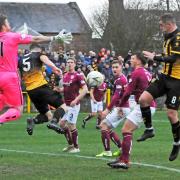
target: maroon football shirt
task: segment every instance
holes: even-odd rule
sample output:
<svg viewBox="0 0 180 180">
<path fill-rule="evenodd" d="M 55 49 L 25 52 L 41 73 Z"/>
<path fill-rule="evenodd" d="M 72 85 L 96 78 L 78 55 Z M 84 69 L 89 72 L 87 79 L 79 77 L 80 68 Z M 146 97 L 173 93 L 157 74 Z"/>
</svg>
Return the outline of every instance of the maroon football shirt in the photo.
<svg viewBox="0 0 180 180">
<path fill-rule="evenodd" d="M 126 100 L 127 102 L 127 100 L 131 94 L 135 95 L 135 99 L 138 104 L 138 101 L 140 96 L 143 92 L 149 85 L 150 82 L 152 78 L 152 75 L 143 67 L 139 67 L 141 68 L 138 68 L 133 71 L 129 80 L 129 83 L 124 93 L 122 98 L 121 99 L 121 103 L 119 104 L 123 104 Z M 151 107 L 155 107 L 155 103 L 154 101 L 151 103 Z"/>
<path fill-rule="evenodd" d="M 64 94 L 64 98 L 66 105 L 68 105 L 69 106 L 74 99 L 79 95 L 79 91 L 81 87 L 85 85 L 85 81 L 83 76 L 80 74 L 76 72 L 71 73 L 69 72 L 68 72 L 64 75 L 63 80 Z M 79 105 L 79 102 L 78 103 Z"/>
<path fill-rule="evenodd" d="M 96 101 L 99 102 L 103 100 L 104 96 L 105 93 L 107 88 L 107 84 L 105 82 L 103 83 L 98 87 L 95 87 L 93 93 L 93 95 Z"/>
<path fill-rule="evenodd" d="M 126 88 L 128 81 L 127 83 L 127 79 L 124 74 L 121 74 L 120 76 L 116 78 L 114 83 L 115 87 L 114 95 L 113 96 L 111 102 L 107 108 L 110 110 L 114 107 L 113 106 L 119 107 L 119 100 L 120 100 L 122 95 L 124 92 L 125 86 Z M 121 105 L 121 107 L 129 107 L 129 105 L 128 101 L 124 101 Z"/>
</svg>

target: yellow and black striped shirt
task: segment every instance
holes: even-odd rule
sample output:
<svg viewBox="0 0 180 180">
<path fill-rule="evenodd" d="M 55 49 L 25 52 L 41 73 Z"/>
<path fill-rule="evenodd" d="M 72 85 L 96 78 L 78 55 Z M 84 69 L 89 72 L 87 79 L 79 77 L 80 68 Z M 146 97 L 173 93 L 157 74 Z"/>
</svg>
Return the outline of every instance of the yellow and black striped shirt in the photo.
<svg viewBox="0 0 180 180">
<path fill-rule="evenodd" d="M 18 63 L 20 71 L 22 78 L 22 79 L 25 83 L 26 87 L 26 90 L 32 90 L 41 86 L 45 84 L 47 84 L 47 82 L 43 74 L 43 64 L 41 60 L 40 59 L 41 53 L 37 52 L 33 52 L 23 56 L 25 57 L 23 57 Z"/>
<path fill-rule="evenodd" d="M 180 32 L 177 28 L 173 33 L 169 34 L 170 35 L 166 38 L 165 39 L 163 46 L 163 56 L 165 57 L 169 56 L 176 55 L 176 58 L 177 57 L 175 62 L 165 62 L 164 64 L 163 71 L 162 73 L 171 77 L 178 79 L 180 79 Z"/>
</svg>

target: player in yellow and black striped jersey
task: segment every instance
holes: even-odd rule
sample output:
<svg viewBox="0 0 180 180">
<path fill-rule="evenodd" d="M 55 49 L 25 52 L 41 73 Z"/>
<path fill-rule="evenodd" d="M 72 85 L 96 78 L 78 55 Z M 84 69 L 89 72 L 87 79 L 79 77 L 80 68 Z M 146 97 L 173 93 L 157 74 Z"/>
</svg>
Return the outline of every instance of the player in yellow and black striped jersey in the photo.
<svg viewBox="0 0 180 180">
<path fill-rule="evenodd" d="M 50 128 L 48 124 L 48 128 L 53 129 L 53 123 L 57 123 L 61 117 L 65 114 L 66 108 L 66 106 L 62 99 L 62 96 L 57 92 L 53 90 L 49 87 L 45 78 L 43 74 L 43 68 L 42 70 L 43 63 L 51 67 L 54 73 L 58 75 L 61 75 L 61 70 L 54 65 L 55 64 L 51 62 L 46 55 L 41 54 L 41 47 L 37 44 L 32 44 L 30 48 L 30 50 L 31 50 L 29 54 L 25 54 L 23 58 L 18 62 L 19 66 L 19 68 L 22 78 L 25 83 L 27 92 L 31 100 L 40 114 L 39 114 L 34 118 L 28 118 L 27 121 L 27 131 L 29 135 L 32 135 L 33 131 L 34 124 L 39 124 L 52 120 L 51 126 Z M 48 105 L 50 105 L 56 108 L 56 109 L 53 115 L 52 115 Z M 63 133 L 60 128 L 56 129 L 59 133 Z"/>
<path fill-rule="evenodd" d="M 180 79 L 180 33 L 179 29 L 176 29 L 175 31 L 167 35 L 165 35 L 165 39 L 164 41 L 163 48 L 164 52 L 162 53 L 162 57 L 156 56 L 155 55 L 154 60 L 159 61 L 164 63 L 163 73 L 162 71 L 162 73 L 168 76 L 178 79 Z"/>
<path fill-rule="evenodd" d="M 43 67 L 42 69 L 43 63 L 40 59 L 41 53 L 42 52 L 32 52 L 28 54 L 25 54 L 23 58 L 23 59 L 19 61 L 19 68 L 22 75 L 22 78 L 26 86 L 26 90 L 29 91 L 37 88 L 48 83 L 44 77 L 43 72 Z"/>
<path fill-rule="evenodd" d="M 167 116 L 171 123 L 173 137 L 174 139 L 173 148 L 168 160 L 172 161 L 176 159 L 178 155 L 180 148 L 180 122 L 178 116 L 178 110 L 180 103 L 180 32 L 176 24 L 176 21 L 172 14 L 168 13 L 161 16 L 159 23 L 160 27 L 164 34 L 164 38 L 163 51 L 162 56 L 155 55 L 155 54 L 147 51 L 143 51 L 144 56 L 155 61 L 162 62 L 164 65 L 163 70 L 160 76 L 155 81 L 151 83 L 147 90 L 142 94 L 139 100 L 141 107 L 142 117 L 143 117 L 146 128 L 143 135 L 137 141 L 143 141 L 154 136 L 154 132 L 151 121 L 151 114 L 149 105 L 152 100 L 156 98 L 161 96 L 166 95 L 166 101 L 165 103 L 167 107 Z"/>
</svg>

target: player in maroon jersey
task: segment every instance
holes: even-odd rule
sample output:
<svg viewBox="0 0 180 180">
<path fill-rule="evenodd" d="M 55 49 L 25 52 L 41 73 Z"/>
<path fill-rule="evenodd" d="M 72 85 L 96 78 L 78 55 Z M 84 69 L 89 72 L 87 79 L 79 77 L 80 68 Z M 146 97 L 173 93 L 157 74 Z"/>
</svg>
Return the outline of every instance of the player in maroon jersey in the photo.
<svg viewBox="0 0 180 180">
<path fill-rule="evenodd" d="M 82 127 L 85 128 L 86 124 L 86 122 L 90 120 L 91 118 L 96 116 L 98 112 L 98 114 L 96 128 L 99 129 L 99 125 L 101 121 L 101 118 L 100 117 L 103 110 L 103 101 L 105 98 L 106 93 L 107 85 L 104 81 L 100 86 L 96 87 L 91 87 L 90 91 L 91 105 L 91 111 L 92 111 L 88 116 L 83 119 Z"/>
<path fill-rule="evenodd" d="M 142 54 L 141 53 L 137 53 L 131 56 L 131 65 L 134 69 L 129 80 L 129 83 L 127 88 L 126 88 L 120 101 L 120 105 L 121 105 L 126 101 L 127 101 L 131 94 L 134 94 L 136 102 L 138 103 L 139 98 L 143 91 L 148 87 L 152 77 L 150 73 L 144 68 L 145 63 L 146 65 L 146 60 Z M 110 167 L 115 168 L 119 168 L 128 169 L 129 167 L 129 163 L 130 153 L 132 146 L 132 137 L 133 133 L 140 125 L 143 121 L 139 103 L 134 108 L 126 118 L 126 120 L 122 128 L 123 141 L 122 142 L 122 153 L 119 158 L 115 161 L 107 163 Z M 151 104 L 151 113 L 154 114 L 155 110 L 155 104 L 154 100 Z"/>
<path fill-rule="evenodd" d="M 112 129 L 117 127 L 119 124 L 119 123 L 123 121 L 124 117 L 121 116 L 119 112 L 120 107 L 119 104 L 119 100 L 121 97 L 123 93 L 125 88 L 127 85 L 127 81 L 126 77 L 122 73 L 122 62 L 117 60 L 114 60 L 112 63 L 112 68 L 113 74 L 115 77 L 115 81 L 114 83 L 115 87 L 115 91 L 110 104 L 108 106 L 102 113 L 102 121 L 100 125 L 101 131 L 102 142 L 104 147 L 104 151 L 96 156 L 96 157 L 107 156 L 112 156 L 112 153 L 110 149 L 110 139 L 113 141 L 118 148 L 119 150 L 113 155 L 117 155 L 118 152 L 118 156 L 121 148 L 121 143 L 119 137 Z M 127 100 L 121 107 L 124 114 L 127 115 L 130 111 L 129 104 Z"/>
<path fill-rule="evenodd" d="M 61 89 L 62 92 L 63 90 L 65 103 L 67 105 L 68 111 L 62 118 L 60 121 L 60 126 L 64 131 L 65 137 L 68 143 L 67 147 L 63 149 L 64 152 L 75 153 L 80 152 L 80 151 L 78 143 L 78 131 L 76 127 L 76 124 L 80 108 L 80 100 L 85 96 L 88 91 L 83 75 L 75 71 L 76 61 L 74 58 L 71 58 L 67 59 L 67 64 L 68 72 L 64 74 L 62 84 L 63 82 L 63 86 Z"/>
</svg>

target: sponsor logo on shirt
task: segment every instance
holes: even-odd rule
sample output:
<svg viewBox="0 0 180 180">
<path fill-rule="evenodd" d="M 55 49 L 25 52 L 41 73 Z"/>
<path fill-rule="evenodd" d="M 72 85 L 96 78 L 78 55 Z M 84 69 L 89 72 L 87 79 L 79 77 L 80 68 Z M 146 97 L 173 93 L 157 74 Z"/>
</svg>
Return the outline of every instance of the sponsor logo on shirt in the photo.
<svg viewBox="0 0 180 180">
<path fill-rule="evenodd" d="M 116 87 L 117 89 L 121 89 L 123 87 L 121 85 L 117 85 Z"/>
<path fill-rule="evenodd" d="M 71 80 L 74 79 L 74 75 L 71 75 L 70 78 Z"/>
<path fill-rule="evenodd" d="M 24 39 L 26 38 L 26 34 L 21 34 L 21 38 Z"/>
<path fill-rule="evenodd" d="M 68 82 L 63 82 L 63 85 L 68 86 L 70 86 L 72 83 L 72 81 Z"/>
</svg>

